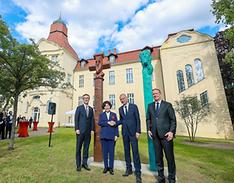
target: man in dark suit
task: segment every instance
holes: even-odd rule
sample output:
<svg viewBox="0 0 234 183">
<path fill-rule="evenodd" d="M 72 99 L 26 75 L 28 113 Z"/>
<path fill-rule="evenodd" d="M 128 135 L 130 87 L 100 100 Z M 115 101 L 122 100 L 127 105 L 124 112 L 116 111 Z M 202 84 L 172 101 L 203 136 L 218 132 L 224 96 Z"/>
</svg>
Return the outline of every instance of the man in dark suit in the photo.
<svg viewBox="0 0 234 183">
<path fill-rule="evenodd" d="M 176 129 L 176 118 L 174 110 L 171 103 L 161 100 L 161 91 L 158 89 L 153 89 L 152 91 L 155 102 L 152 103 L 148 105 L 147 115 L 146 117 L 147 125 L 147 129 L 149 137 L 153 139 L 154 147 L 156 155 L 155 154 L 156 159 L 156 163 L 158 170 L 158 183 L 165 183 L 164 170 L 163 153 L 163 149 L 167 160 L 168 166 L 168 177 L 169 183 L 175 183 L 176 168 L 175 163 L 173 145 L 173 138 L 175 137 Z"/>
<path fill-rule="evenodd" d="M 2 140 L 5 139 L 5 121 L 3 112 L 0 112 L 0 135 Z"/>
<path fill-rule="evenodd" d="M 89 171 L 90 169 L 88 166 L 87 162 L 88 158 L 89 148 L 91 137 L 91 131 L 94 131 L 94 127 L 95 127 L 93 108 L 88 105 L 89 103 L 90 97 L 88 94 L 84 94 L 83 97 L 83 104 L 77 107 L 75 114 L 75 121 L 76 141 L 76 159 L 77 171 L 81 171 L 81 149 L 83 145 L 83 156 L 82 167 Z"/>
<path fill-rule="evenodd" d="M 8 135 L 9 139 L 11 138 L 12 125 L 13 121 L 13 116 L 12 111 L 10 111 L 6 118 L 6 139 Z"/>
<path fill-rule="evenodd" d="M 142 182 L 141 177 L 141 165 L 138 146 L 138 139 L 140 135 L 141 131 L 141 126 L 139 113 L 138 108 L 135 104 L 128 103 L 128 99 L 126 95 L 125 94 L 121 94 L 119 98 L 120 98 L 120 100 L 123 105 L 119 108 L 119 112 L 120 120 L 117 124 L 122 124 L 122 132 L 124 148 L 125 157 L 126 165 L 126 172 L 122 175 L 124 176 L 128 176 L 133 173 L 132 172 L 131 157 L 130 151 L 130 147 L 131 145 L 133 156 L 133 160 L 135 169 L 136 181 L 137 183 L 141 183 Z"/>
</svg>

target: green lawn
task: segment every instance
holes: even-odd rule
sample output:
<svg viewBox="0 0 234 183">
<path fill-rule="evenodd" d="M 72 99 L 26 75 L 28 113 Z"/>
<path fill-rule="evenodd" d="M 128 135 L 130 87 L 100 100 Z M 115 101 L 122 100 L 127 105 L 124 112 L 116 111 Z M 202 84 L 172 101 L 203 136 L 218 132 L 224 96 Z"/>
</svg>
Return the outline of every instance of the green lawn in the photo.
<svg viewBox="0 0 234 183">
<path fill-rule="evenodd" d="M 52 143 L 53 147 L 48 148 L 48 136 L 43 136 L 20 139 L 16 139 L 15 150 L 9 153 L 7 149 L 7 141 L 0 141 L 0 182 L 34 182 L 32 183 L 38 182 L 42 183 L 46 182 L 82 182 L 99 183 L 103 182 L 108 183 L 115 183 L 124 182 L 128 183 L 135 182 L 135 177 L 131 175 L 128 179 L 120 175 L 124 172 L 116 171 L 114 177 L 108 174 L 103 176 L 101 168 L 92 167 L 91 172 L 84 171 L 76 172 L 75 167 L 75 139 L 74 130 L 70 128 L 58 128 L 52 138 Z M 202 147 L 198 147 L 182 144 L 186 137 L 177 137 L 175 141 L 175 151 L 178 183 L 234 183 L 234 150 L 229 150 L 211 149 Z M 146 134 L 142 134 L 139 143 L 141 158 L 142 162 L 147 163 L 148 155 L 146 138 Z M 116 146 L 116 159 L 123 159 L 123 147 L 121 137 Z M 155 177 L 143 176 L 143 182 L 155 182 Z M 92 154 L 93 144 L 91 147 L 91 156 Z M 209 139 L 205 139 L 205 143 L 209 141 Z M 216 142 L 220 143 L 223 142 L 219 140 Z M 215 142 L 212 138 L 211 142 Z M 199 140 L 204 141 L 204 139 Z"/>
</svg>

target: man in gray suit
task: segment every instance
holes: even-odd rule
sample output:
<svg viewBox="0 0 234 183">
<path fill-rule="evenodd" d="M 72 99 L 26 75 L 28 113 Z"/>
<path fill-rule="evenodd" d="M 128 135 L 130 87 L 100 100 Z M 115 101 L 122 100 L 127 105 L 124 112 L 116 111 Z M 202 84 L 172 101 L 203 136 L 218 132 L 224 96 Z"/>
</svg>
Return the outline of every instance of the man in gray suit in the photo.
<svg viewBox="0 0 234 183">
<path fill-rule="evenodd" d="M 146 120 L 147 122 L 147 129 L 149 137 L 153 139 L 154 147 L 156 155 L 155 154 L 156 159 L 156 163 L 158 170 L 158 183 L 165 183 L 164 170 L 163 153 L 163 149 L 164 151 L 168 165 L 168 177 L 169 183 L 175 183 L 176 168 L 175 163 L 173 145 L 173 138 L 175 137 L 176 129 L 176 118 L 174 110 L 171 103 L 161 100 L 161 93 L 160 89 L 153 89 L 152 92 L 153 92 L 154 102 L 149 104 L 148 107 Z"/>
<path fill-rule="evenodd" d="M 81 149 L 83 145 L 83 156 L 82 167 L 89 171 L 90 169 L 88 166 L 87 162 L 88 158 L 89 148 L 91 137 L 91 131 L 94 131 L 95 124 L 94 123 L 94 115 L 93 108 L 88 105 L 89 103 L 90 97 L 88 94 L 84 94 L 83 97 L 83 104 L 77 107 L 75 114 L 75 122 L 76 142 L 76 159 L 77 171 L 81 171 Z"/>
</svg>

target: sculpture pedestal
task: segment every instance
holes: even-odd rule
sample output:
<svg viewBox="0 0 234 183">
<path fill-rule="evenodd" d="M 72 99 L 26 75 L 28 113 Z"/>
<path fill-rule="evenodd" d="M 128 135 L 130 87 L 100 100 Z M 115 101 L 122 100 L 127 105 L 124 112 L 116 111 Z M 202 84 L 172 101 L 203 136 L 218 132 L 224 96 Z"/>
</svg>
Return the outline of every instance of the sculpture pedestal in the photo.
<svg viewBox="0 0 234 183">
<path fill-rule="evenodd" d="M 36 121 L 33 122 L 33 127 L 32 131 L 38 131 L 38 127 L 36 126 L 38 126 L 38 122 Z"/>
<path fill-rule="evenodd" d="M 54 122 L 48 122 L 49 128 L 48 126 L 48 131 L 46 132 L 50 133 L 54 132 L 53 129 Z"/>
<path fill-rule="evenodd" d="M 21 121 L 20 123 L 19 121 L 18 137 L 28 137 L 29 136 L 28 131 L 29 122 L 25 121 Z"/>
</svg>

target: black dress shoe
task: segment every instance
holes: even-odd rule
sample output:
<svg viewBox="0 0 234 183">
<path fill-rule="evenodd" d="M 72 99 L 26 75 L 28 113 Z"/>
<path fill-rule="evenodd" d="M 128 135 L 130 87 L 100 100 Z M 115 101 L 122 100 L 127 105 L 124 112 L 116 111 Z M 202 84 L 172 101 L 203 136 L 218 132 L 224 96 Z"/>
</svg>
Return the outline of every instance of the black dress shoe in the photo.
<svg viewBox="0 0 234 183">
<path fill-rule="evenodd" d="M 142 183 L 142 180 L 140 175 L 136 175 L 136 183 Z"/>
<path fill-rule="evenodd" d="M 109 171 L 111 175 L 114 175 L 114 173 L 113 169 L 110 168 Z"/>
<path fill-rule="evenodd" d="M 81 171 L 81 167 L 77 167 L 76 169 L 77 171 Z"/>
<path fill-rule="evenodd" d="M 132 174 L 133 173 L 132 170 L 126 170 L 126 172 L 121 176 L 128 176 Z"/>
<path fill-rule="evenodd" d="M 87 170 L 90 171 L 91 169 L 87 166 L 89 165 L 84 165 L 83 163 L 82 167 Z"/>
<path fill-rule="evenodd" d="M 108 172 L 108 168 L 104 168 L 103 172 L 104 174 Z"/>
</svg>

